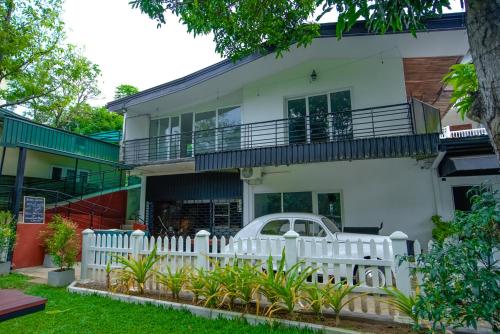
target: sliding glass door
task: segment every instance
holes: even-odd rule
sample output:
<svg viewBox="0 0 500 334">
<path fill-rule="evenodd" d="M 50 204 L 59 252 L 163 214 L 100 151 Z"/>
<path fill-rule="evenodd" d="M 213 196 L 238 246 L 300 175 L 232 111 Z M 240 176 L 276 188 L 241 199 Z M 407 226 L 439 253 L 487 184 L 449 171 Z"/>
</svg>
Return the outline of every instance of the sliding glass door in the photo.
<svg viewBox="0 0 500 334">
<path fill-rule="evenodd" d="M 287 100 L 288 132 L 289 144 L 301 143 L 322 142 L 331 140 L 335 140 L 352 138 L 352 119 L 350 91 L 346 90 L 327 94 L 323 94 L 294 99 Z"/>
</svg>

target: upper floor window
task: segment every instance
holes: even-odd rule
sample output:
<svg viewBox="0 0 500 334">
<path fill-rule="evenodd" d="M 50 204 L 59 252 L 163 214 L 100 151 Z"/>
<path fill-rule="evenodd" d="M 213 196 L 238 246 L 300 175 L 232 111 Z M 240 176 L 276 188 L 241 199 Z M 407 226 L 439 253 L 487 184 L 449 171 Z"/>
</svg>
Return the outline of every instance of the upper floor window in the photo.
<svg viewBox="0 0 500 334">
<path fill-rule="evenodd" d="M 287 100 L 287 112 L 289 120 L 288 131 L 289 129 L 289 143 L 319 142 L 337 139 L 343 139 L 352 138 L 352 130 L 351 95 L 349 90 L 334 92 L 327 94 L 323 94 Z"/>
</svg>

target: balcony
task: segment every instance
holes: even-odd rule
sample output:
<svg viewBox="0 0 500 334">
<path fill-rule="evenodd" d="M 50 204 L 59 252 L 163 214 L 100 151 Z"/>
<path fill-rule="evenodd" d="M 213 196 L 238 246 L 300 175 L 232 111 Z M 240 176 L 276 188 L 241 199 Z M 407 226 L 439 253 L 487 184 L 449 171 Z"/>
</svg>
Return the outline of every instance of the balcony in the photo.
<svg viewBox="0 0 500 334">
<path fill-rule="evenodd" d="M 441 135 L 440 134 L 440 139 L 461 138 L 471 137 L 484 136 L 488 136 L 487 132 L 485 128 L 479 128 L 460 130 L 455 130 L 455 131 L 450 129 L 450 126 L 445 126 L 447 127 L 443 127 Z"/>
<path fill-rule="evenodd" d="M 211 170 L 216 168 L 198 168 L 201 160 L 221 158 L 214 156 L 220 154 L 231 155 L 238 152 L 254 152 L 268 148 L 311 149 L 327 143 L 347 143 L 351 144 L 370 143 L 372 139 L 405 138 L 409 136 L 434 134 L 437 139 L 437 134 L 441 131 L 439 113 L 437 109 L 415 100 L 410 104 L 406 103 L 329 113 L 321 113 L 302 117 L 282 119 L 224 127 L 128 141 L 123 142 L 123 162 L 129 165 L 150 165 L 196 159 L 197 170 Z M 403 150 L 419 151 L 419 145 L 428 146 L 427 142 L 401 142 Z M 244 167 L 249 164 L 224 164 L 218 164 L 220 168 Z M 398 143 L 386 143 L 393 146 Z"/>
</svg>

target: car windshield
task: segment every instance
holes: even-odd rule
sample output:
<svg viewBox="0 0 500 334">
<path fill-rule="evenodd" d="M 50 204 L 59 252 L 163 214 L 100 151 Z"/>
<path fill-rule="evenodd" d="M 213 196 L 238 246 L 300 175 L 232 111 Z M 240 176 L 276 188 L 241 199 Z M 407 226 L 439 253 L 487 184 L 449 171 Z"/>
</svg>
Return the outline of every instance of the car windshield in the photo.
<svg viewBox="0 0 500 334">
<path fill-rule="evenodd" d="M 324 224 L 331 233 L 333 233 L 340 232 L 340 231 L 336 225 L 329 219 L 325 217 L 322 217 L 321 219 Z"/>
</svg>

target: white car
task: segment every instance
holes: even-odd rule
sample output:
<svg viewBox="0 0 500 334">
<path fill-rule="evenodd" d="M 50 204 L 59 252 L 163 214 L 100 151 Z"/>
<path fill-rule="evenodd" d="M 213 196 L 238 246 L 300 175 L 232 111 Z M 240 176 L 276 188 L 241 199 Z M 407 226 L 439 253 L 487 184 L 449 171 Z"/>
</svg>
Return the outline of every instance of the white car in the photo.
<svg viewBox="0 0 500 334">
<path fill-rule="evenodd" d="M 262 216 L 254 220 L 240 230 L 234 237 L 235 243 L 235 252 L 246 252 L 246 249 L 238 250 L 238 239 L 258 239 L 262 240 L 279 238 L 284 241 L 284 234 L 290 231 L 294 231 L 298 233 L 300 239 L 304 239 L 305 249 L 305 255 L 310 254 L 312 242 L 316 243 L 317 252 L 322 249 L 323 240 L 326 240 L 327 244 L 331 244 L 336 240 L 339 246 L 337 258 L 371 259 L 371 240 L 374 240 L 376 246 L 377 256 L 376 260 L 390 260 L 393 262 L 392 247 L 390 238 L 386 236 L 341 232 L 337 227 L 329 218 L 320 215 L 305 213 L 279 213 Z M 386 280 L 386 272 L 384 267 L 379 267 L 373 266 L 365 268 L 365 279 L 367 286 L 373 284 L 373 275 L 378 273 L 379 281 L 378 286 L 385 286 Z M 340 274 L 341 278 L 347 277 L 346 266 L 342 265 L 340 268 Z M 351 251 L 349 255 L 346 254 L 346 243 L 348 239 L 351 243 Z M 325 257 L 333 257 L 333 247 L 329 245 L 327 253 Z M 358 240 L 361 240 L 363 247 L 363 252 L 359 255 L 358 248 Z M 353 266 L 353 277 L 359 279 L 357 271 L 357 266 Z M 328 275 L 333 276 L 333 267 L 328 269 Z M 394 263 L 392 263 L 391 268 L 392 274 L 394 271 Z M 242 247 L 246 248 L 246 243 L 242 242 Z M 385 251 L 384 248 L 384 241 L 387 241 Z M 321 268 L 317 273 L 322 275 Z"/>
</svg>

